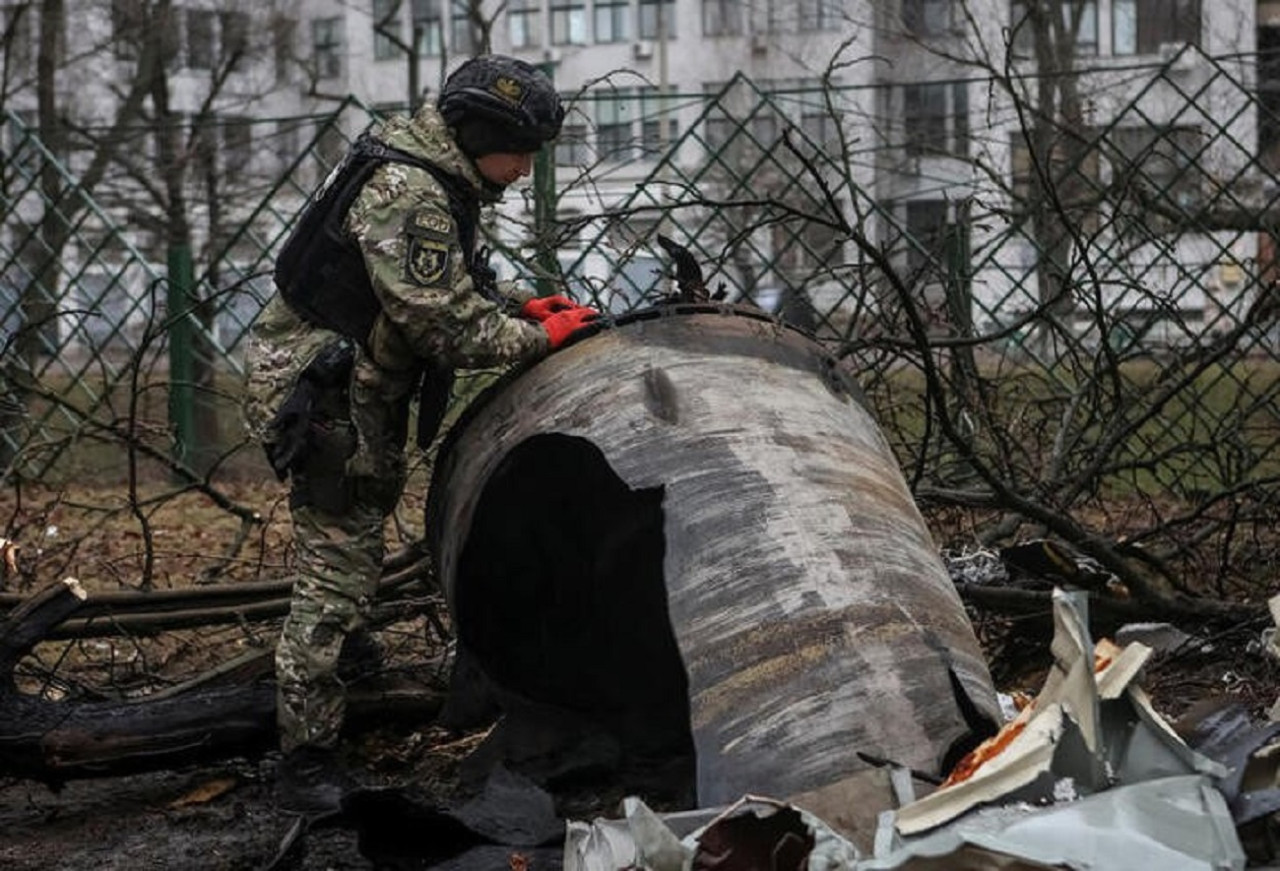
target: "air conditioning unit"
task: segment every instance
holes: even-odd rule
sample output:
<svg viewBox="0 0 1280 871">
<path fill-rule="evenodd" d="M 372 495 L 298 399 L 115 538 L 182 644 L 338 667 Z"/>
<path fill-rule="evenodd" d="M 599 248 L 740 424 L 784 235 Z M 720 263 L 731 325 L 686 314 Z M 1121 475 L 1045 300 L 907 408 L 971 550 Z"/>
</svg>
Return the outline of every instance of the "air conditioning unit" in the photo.
<svg viewBox="0 0 1280 871">
<path fill-rule="evenodd" d="M 1170 42 L 1160 44 L 1157 52 L 1161 63 L 1168 66 L 1172 70 L 1184 70 L 1191 69 L 1195 64 L 1197 53 L 1192 45 L 1182 42 Z"/>
<path fill-rule="evenodd" d="M 762 54 L 767 52 L 769 45 L 768 34 L 764 33 L 753 33 L 751 36 L 751 52 L 758 54 Z"/>
<path fill-rule="evenodd" d="M 633 54 L 636 59 L 647 59 L 653 57 L 653 43 L 649 41 L 638 41 L 633 44 Z"/>
</svg>

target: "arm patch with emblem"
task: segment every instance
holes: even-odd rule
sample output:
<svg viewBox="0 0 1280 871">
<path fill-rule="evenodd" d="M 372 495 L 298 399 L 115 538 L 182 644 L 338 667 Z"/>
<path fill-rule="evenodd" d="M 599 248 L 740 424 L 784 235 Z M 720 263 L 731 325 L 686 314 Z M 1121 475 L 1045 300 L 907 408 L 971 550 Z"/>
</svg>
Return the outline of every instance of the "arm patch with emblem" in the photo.
<svg viewBox="0 0 1280 871">
<path fill-rule="evenodd" d="M 404 276 L 406 281 L 418 286 L 433 287 L 449 284 L 451 264 L 450 249 L 456 240 L 452 217 L 443 209 L 427 207 L 414 210 L 408 216 L 405 224 L 406 246 Z"/>
</svg>

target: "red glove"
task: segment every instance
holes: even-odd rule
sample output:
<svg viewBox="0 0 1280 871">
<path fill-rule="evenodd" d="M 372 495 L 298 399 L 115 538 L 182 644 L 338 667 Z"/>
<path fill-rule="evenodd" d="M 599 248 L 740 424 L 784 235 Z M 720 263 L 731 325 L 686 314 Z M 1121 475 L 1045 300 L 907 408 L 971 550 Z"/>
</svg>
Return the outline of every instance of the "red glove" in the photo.
<svg viewBox="0 0 1280 871">
<path fill-rule="evenodd" d="M 519 311 L 520 316 L 526 319 L 540 323 L 545 321 L 554 314 L 582 307 L 566 297 L 558 295 L 543 297 L 537 297 L 527 300 L 521 307 Z"/>
<path fill-rule="evenodd" d="M 557 349 L 577 331 L 586 327 L 599 318 L 600 314 L 594 309 L 583 306 L 575 306 L 574 308 L 557 312 L 548 316 L 541 324 L 548 336 L 552 350 Z"/>
</svg>

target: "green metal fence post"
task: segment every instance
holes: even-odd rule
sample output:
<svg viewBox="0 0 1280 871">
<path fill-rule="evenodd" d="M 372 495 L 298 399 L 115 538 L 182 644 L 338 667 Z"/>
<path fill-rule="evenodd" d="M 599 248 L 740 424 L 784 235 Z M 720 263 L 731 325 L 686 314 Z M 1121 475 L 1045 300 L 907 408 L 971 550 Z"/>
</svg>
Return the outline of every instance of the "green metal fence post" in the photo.
<svg viewBox="0 0 1280 871">
<path fill-rule="evenodd" d="M 192 292 L 194 285 L 194 266 L 192 253 L 189 244 L 170 245 L 167 256 L 168 270 L 167 300 L 169 344 L 169 409 L 170 425 L 174 433 L 173 456 L 176 460 L 185 460 L 189 456 L 195 431 L 193 336 L 189 316 L 192 306 Z"/>
<path fill-rule="evenodd" d="M 560 275 L 559 262 L 551 245 L 556 209 L 556 190 L 554 145 L 544 145 L 534 158 L 534 223 L 536 251 L 535 258 L 539 273 L 535 285 L 538 296 L 548 296 L 557 292 L 554 276 Z M 540 65 L 542 70 L 548 77 L 553 79 L 555 62 L 547 62 Z"/>
</svg>

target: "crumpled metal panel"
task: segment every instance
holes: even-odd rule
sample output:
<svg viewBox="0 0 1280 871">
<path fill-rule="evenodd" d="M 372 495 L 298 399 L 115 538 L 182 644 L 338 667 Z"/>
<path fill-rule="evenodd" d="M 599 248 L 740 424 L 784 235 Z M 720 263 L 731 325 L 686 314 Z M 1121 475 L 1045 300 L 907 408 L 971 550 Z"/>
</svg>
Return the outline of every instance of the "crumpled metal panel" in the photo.
<svg viewBox="0 0 1280 871">
<path fill-rule="evenodd" d="M 541 576 L 529 551 L 555 537 L 566 567 L 573 537 L 559 534 L 575 523 L 591 526 L 593 542 L 613 533 L 594 516 L 573 516 L 575 483 L 595 450 L 630 492 L 660 494 L 661 553 L 634 553 L 630 560 L 660 559 L 666 615 L 687 678 L 688 715 L 697 757 L 697 799 L 702 806 L 724 804 L 748 793 L 803 799 L 805 806 L 839 827 L 844 812 L 871 814 L 885 807 L 885 773 L 875 770 L 859 754 L 939 775 L 945 755 L 1000 718 L 996 697 L 975 635 L 891 450 L 861 400 L 856 385 L 814 341 L 773 321 L 725 309 L 633 318 L 563 350 L 498 386 L 455 429 L 437 460 L 427 518 L 439 574 L 464 638 L 481 638 L 480 662 L 491 673 L 521 674 L 506 661 L 553 658 L 556 639 L 539 640 L 540 603 L 555 598 L 555 581 Z M 524 450 L 550 435 L 590 445 L 579 468 L 567 453 L 556 454 L 560 469 L 522 469 L 540 465 L 538 450 Z M 483 549 L 473 539 L 490 535 L 519 547 L 518 567 L 503 567 L 490 551 L 469 564 L 487 567 L 469 573 L 467 552 Z M 485 504 L 501 481 L 531 481 L 504 491 L 529 497 L 520 517 L 499 514 Z M 496 600 L 523 596 L 522 624 L 476 627 L 494 617 Z M 555 692 L 547 685 L 507 688 L 535 697 Z M 610 583 L 608 576 L 581 587 L 583 597 Z M 525 586 L 537 583 L 550 593 L 525 597 Z M 602 626 L 602 661 L 613 630 Z M 527 525 L 518 539 L 505 527 Z M 563 623 L 562 637 L 578 630 Z"/>
<path fill-rule="evenodd" d="M 751 796 L 720 812 L 704 810 L 700 827 L 690 814 L 679 819 L 655 815 L 632 799 L 624 804 L 624 819 L 569 823 L 565 857 L 565 871 L 604 871 L 616 857 L 652 871 L 773 867 L 766 857 L 788 856 L 787 867 L 847 871 L 1129 871 L 1239 871 L 1248 865 L 1229 802 L 1239 781 L 1224 767 L 1185 745 L 1148 703 L 1136 680 L 1151 650 L 1138 642 L 1119 648 L 1106 640 L 1093 644 L 1088 635 L 1084 594 L 1054 591 L 1054 666 L 1034 702 L 953 772 L 949 782 L 927 796 L 882 814 L 870 856 L 802 807 Z M 1196 730 L 1206 748 L 1218 748 L 1240 768 L 1251 758 L 1236 752 L 1268 732 L 1229 710 L 1200 724 Z M 1108 775 L 1089 786 L 1098 767 Z"/>
</svg>

